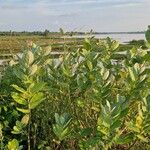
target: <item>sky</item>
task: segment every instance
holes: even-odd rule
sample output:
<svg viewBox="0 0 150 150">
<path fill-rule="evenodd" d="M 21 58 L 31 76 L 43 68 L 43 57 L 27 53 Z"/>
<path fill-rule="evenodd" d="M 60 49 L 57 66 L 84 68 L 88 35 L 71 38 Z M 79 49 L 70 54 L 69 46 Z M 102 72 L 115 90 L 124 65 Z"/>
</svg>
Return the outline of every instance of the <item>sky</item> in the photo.
<svg viewBox="0 0 150 150">
<path fill-rule="evenodd" d="M 141 31 L 145 30 L 150 23 L 150 0 L 0 0 L 0 31 L 12 30 L 19 31 L 42 31 L 46 29 L 53 31 L 58 31 L 60 27 L 67 31 L 90 31 L 90 29 L 99 32 L 116 32 L 137 31 Z"/>
</svg>

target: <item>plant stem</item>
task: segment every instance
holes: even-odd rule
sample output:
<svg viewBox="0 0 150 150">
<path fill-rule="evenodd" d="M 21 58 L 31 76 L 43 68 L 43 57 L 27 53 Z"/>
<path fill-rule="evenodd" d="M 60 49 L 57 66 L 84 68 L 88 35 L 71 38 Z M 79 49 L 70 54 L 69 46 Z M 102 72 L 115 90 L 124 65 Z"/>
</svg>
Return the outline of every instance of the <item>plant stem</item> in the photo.
<svg viewBox="0 0 150 150">
<path fill-rule="evenodd" d="M 31 122 L 31 109 L 29 107 L 29 118 L 28 131 L 28 150 L 32 149 L 31 148 L 30 138 L 30 134 Z"/>
</svg>

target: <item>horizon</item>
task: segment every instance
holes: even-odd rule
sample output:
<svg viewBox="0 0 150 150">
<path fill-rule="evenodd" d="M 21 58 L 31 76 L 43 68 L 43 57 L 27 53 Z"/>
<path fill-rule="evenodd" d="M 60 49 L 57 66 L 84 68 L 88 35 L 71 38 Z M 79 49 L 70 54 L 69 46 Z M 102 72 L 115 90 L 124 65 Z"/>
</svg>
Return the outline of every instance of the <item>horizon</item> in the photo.
<svg viewBox="0 0 150 150">
<path fill-rule="evenodd" d="M 141 31 L 113 31 L 115 32 L 109 31 L 103 31 L 101 32 L 97 31 L 93 31 L 91 32 L 93 33 L 104 34 L 102 33 L 106 34 L 104 33 L 108 34 L 110 34 L 117 33 L 115 34 L 119 33 L 118 34 L 122 33 L 120 34 L 125 33 L 133 33 L 142 34 L 146 32 L 146 30 L 144 31 L 145 30 Z M 48 33 L 59 33 L 60 32 L 59 29 L 56 31 L 50 31 L 47 29 L 43 29 L 45 30 L 37 30 L 29 31 L 24 30 L 20 31 L 10 30 L 6 30 L 4 31 L 0 30 L 0 32 L 19 32 L 17 33 L 25 32 L 29 33 L 36 32 L 46 32 L 44 31 L 47 30 L 50 32 Z M 78 33 L 90 33 L 91 31 L 84 31 L 86 32 L 82 31 L 73 31 L 69 30 L 71 31 L 65 31 L 65 33 L 71 33 L 69 32 Z"/>
<path fill-rule="evenodd" d="M 43 31 L 46 29 L 51 32 L 55 32 L 59 30 L 59 28 L 63 28 L 65 31 L 84 32 L 90 31 L 91 29 L 95 32 L 141 32 L 145 31 L 150 23 L 149 15 L 150 13 L 150 0 L 54 0 L 56 1 L 50 0 L 25 0 L 27 1 L 19 0 L 0 0 L 0 31 L 10 31 L 10 30 L 18 32 L 26 31 L 30 32 L 35 31 Z"/>
</svg>

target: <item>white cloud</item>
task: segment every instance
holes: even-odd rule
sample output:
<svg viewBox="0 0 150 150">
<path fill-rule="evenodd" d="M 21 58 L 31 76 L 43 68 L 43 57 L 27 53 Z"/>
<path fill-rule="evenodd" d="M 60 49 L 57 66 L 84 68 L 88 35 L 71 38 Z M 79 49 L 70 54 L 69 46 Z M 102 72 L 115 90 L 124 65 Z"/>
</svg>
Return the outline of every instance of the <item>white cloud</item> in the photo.
<svg viewBox="0 0 150 150">
<path fill-rule="evenodd" d="M 143 28 L 150 22 L 149 18 L 150 10 L 149 8 L 150 0 L 54 0 L 12 0 L 0 0 L 0 30 L 8 29 L 8 30 L 12 29 L 19 30 L 35 30 L 39 29 L 40 30 L 46 28 L 56 30 L 60 27 L 63 27 L 71 29 L 83 27 L 87 29 L 93 28 L 93 29 L 98 31 L 117 30 L 139 30 Z"/>
</svg>

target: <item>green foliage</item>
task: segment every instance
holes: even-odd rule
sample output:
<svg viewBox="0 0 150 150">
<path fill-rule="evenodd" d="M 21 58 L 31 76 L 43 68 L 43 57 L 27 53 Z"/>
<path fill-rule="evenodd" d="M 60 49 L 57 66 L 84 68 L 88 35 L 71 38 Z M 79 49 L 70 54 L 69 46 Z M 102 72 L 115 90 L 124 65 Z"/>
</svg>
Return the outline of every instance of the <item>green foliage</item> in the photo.
<svg viewBox="0 0 150 150">
<path fill-rule="evenodd" d="M 22 148 L 23 147 L 19 146 L 19 142 L 15 139 L 13 139 L 13 140 L 9 142 L 7 146 L 8 148 L 8 150 L 21 150 Z"/>
<path fill-rule="evenodd" d="M 59 139 L 59 141 L 61 141 L 65 139 L 69 136 L 70 132 L 70 131 L 69 127 L 68 127 L 71 120 L 72 119 L 68 116 L 70 115 L 65 114 L 58 116 L 60 115 L 56 113 L 55 116 L 56 125 L 55 123 L 53 126 L 53 130 L 55 134 Z"/>
<path fill-rule="evenodd" d="M 130 149 L 136 149 L 139 147 L 145 149 L 149 149 L 150 140 L 150 95 L 149 91 L 150 85 L 150 73 L 149 69 L 150 61 L 149 53 L 145 48 L 134 46 L 120 55 L 119 48 L 120 46 L 118 42 L 109 38 L 105 40 L 95 40 L 93 37 L 85 40 L 80 48 L 69 47 L 65 42 L 63 48 L 65 52 L 56 59 L 50 59 L 51 51 L 51 45 L 43 50 L 32 42 L 32 45 L 13 61 L 2 77 L 2 85 L 5 89 L 0 90 L 1 94 L 0 101 L 0 131 L 0 142 L 1 149 L 21 149 L 20 144 L 25 149 L 54 149 L 58 150 L 73 149 L 89 150 Z M 149 28 L 146 33 L 146 46 L 149 47 Z M 6 81 L 3 79 L 10 79 Z"/>
</svg>

